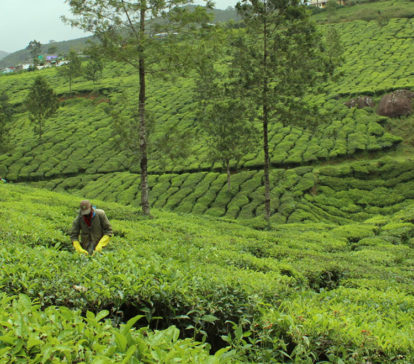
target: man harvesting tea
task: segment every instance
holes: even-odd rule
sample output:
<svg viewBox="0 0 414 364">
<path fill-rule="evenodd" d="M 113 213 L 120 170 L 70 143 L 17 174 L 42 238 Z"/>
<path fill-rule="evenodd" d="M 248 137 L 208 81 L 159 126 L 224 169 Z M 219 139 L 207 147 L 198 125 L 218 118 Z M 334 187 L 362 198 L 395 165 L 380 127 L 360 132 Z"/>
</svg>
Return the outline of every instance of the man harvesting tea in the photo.
<svg viewBox="0 0 414 364">
<path fill-rule="evenodd" d="M 105 247 L 109 242 L 111 236 L 113 235 L 112 228 L 104 211 L 96 208 L 87 200 L 83 200 L 80 204 L 79 214 L 73 222 L 72 228 L 70 236 L 74 247 L 77 252 L 87 255 L 91 255 L 95 252 L 101 252 L 103 247 Z M 79 243 L 79 234 L 81 238 Z"/>
</svg>

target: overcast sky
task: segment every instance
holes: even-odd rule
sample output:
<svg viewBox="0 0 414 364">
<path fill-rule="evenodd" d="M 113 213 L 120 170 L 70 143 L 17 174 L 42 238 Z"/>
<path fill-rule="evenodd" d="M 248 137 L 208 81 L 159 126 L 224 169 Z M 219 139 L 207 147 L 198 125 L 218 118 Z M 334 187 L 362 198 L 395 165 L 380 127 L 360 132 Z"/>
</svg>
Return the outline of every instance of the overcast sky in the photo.
<svg viewBox="0 0 414 364">
<path fill-rule="evenodd" d="M 89 35 L 79 30 L 63 23 L 59 18 L 63 15 L 70 15 L 69 7 L 64 0 L 0 0 L 0 50 L 11 53 L 25 48 L 31 40 L 36 40 L 46 45 L 50 40 L 61 41 L 79 38 Z M 235 6 L 238 0 L 215 0 L 216 8 L 224 9 L 230 6 Z"/>
</svg>

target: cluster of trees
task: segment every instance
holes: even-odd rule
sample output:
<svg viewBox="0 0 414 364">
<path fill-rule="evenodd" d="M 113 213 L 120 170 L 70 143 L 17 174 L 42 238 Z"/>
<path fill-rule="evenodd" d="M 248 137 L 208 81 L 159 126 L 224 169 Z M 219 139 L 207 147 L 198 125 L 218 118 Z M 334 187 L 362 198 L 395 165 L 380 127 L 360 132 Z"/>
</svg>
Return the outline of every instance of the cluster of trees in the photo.
<svg viewBox="0 0 414 364">
<path fill-rule="evenodd" d="M 148 148 L 147 133 L 148 113 L 146 109 L 147 89 L 146 84 L 148 75 L 166 77 L 185 71 L 190 67 L 196 70 L 196 94 L 200 105 L 198 116 L 201 127 L 209 138 L 209 148 L 213 160 L 221 160 L 226 167 L 230 186 L 230 160 L 238 160 L 258 143 L 258 120 L 262 126 L 262 142 L 264 157 L 265 204 L 266 218 L 270 217 L 270 196 L 268 134 L 269 122 L 279 121 L 286 124 L 298 120 L 306 122 L 309 118 L 309 110 L 300 99 L 315 83 L 324 79 L 338 60 L 326 47 L 314 24 L 310 21 L 308 12 L 300 0 L 242 0 L 236 7 L 242 19 L 241 26 L 225 30 L 211 26 L 207 9 L 212 5 L 186 7 L 192 0 L 177 0 L 162 2 L 151 0 L 139 0 L 132 2 L 121 0 L 70 0 L 69 4 L 76 19 L 68 20 L 73 25 L 93 33 L 101 42 L 102 52 L 111 59 L 131 65 L 137 70 L 139 77 L 136 108 L 126 124 L 122 122 L 122 130 L 127 130 L 136 137 L 128 144 L 139 157 L 141 170 L 141 203 L 144 214 L 150 214 L 147 170 Z M 149 22 L 150 18 L 156 18 L 162 21 Z M 156 34 L 162 34 L 162 39 L 157 38 Z"/>
<path fill-rule="evenodd" d="M 93 33 L 101 42 L 102 52 L 111 59 L 131 65 L 138 71 L 139 79 L 136 107 L 127 124 L 121 125 L 137 137 L 129 145 L 139 157 L 141 170 L 141 204 L 144 214 L 150 215 L 147 168 L 148 158 L 147 123 L 148 113 L 146 109 L 148 75 L 166 77 L 188 70 L 191 66 L 197 70 L 197 95 L 200 107 L 198 120 L 210 139 L 209 147 L 213 159 L 222 160 L 227 170 L 230 185 L 230 160 L 239 160 L 258 140 L 257 120 L 261 122 L 264 159 L 265 204 L 266 218 L 270 217 L 270 196 L 268 136 L 269 123 L 277 120 L 287 124 L 295 120 L 308 121 L 309 111 L 300 98 L 317 82 L 325 78 L 328 70 L 333 70 L 333 57 L 328 56 L 321 36 L 310 20 L 308 12 L 300 0 L 243 0 L 236 6 L 242 20 L 238 30 L 223 31 L 218 27 L 210 26 L 207 8 L 212 5 L 188 7 L 192 0 L 174 0 L 162 2 L 154 0 L 138 0 L 133 2 L 122 0 L 68 0 L 75 19 L 67 20 L 73 25 Z M 151 18 L 162 19 L 156 22 L 149 22 Z M 157 38 L 156 34 L 162 34 L 162 39 Z"/>
<path fill-rule="evenodd" d="M 41 76 L 37 76 L 29 89 L 29 93 L 25 100 L 25 105 L 26 109 L 29 113 L 29 118 L 33 125 L 33 129 L 35 133 L 41 139 L 44 132 L 46 120 L 55 115 L 59 107 L 58 97 L 45 78 Z M 72 80 L 84 73 L 85 78 L 91 81 L 95 84 L 101 75 L 104 67 L 104 62 L 97 47 L 93 45 L 86 50 L 89 60 L 83 71 L 82 69 L 81 62 L 76 52 L 72 49 L 68 56 L 68 64 L 62 67 L 58 71 L 62 77 L 68 80 L 70 93 L 72 93 Z M 0 152 L 4 152 L 8 150 L 10 142 L 10 128 L 14 112 L 13 106 L 9 101 L 9 96 L 3 91 L 0 95 Z M 30 52 L 36 65 L 41 51 L 41 43 L 35 40 L 30 42 L 27 48 Z"/>
<path fill-rule="evenodd" d="M 76 51 L 72 50 L 68 53 L 67 59 L 68 63 L 64 66 L 59 68 L 58 71 L 61 76 L 68 81 L 69 85 L 69 92 L 72 93 L 72 83 L 75 78 L 82 75 L 88 80 L 93 82 L 94 86 L 101 76 L 104 68 L 104 61 L 100 53 L 98 48 L 94 45 L 92 45 L 84 51 L 88 57 L 88 61 L 85 67 L 83 67 L 80 59 Z"/>
<path fill-rule="evenodd" d="M 150 118 L 147 108 L 147 77 L 173 77 L 178 74 L 184 75 L 195 71 L 196 86 L 195 93 L 199 106 L 197 121 L 208 138 L 208 146 L 212 160 L 220 160 L 226 168 L 230 187 L 230 161 L 238 161 L 261 141 L 263 150 L 266 219 L 270 217 L 270 196 L 268 135 L 269 123 L 280 122 L 287 124 L 300 121 L 303 125 L 310 121 L 310 111 L 301 98 L 315 83 L 325 80 L 339 59 L 337 34 L 331 35 L 331 45 L 323 41 L 322 36 L 311 21 L 307 10 L 300 0 L 242 0 L 236 7 L 243 21 L 235 26 L 212 26 L 208 10 L 212 5 L 186 7 L 192 0 L 174 0 L 162 2 L 155 0 L 139 0 L 132 2 L 121 0 L 68 0 L 75 19 L 66 19 L 71 24 L 93 33 L 100 42 L 98 46 L 91 48 L 86 76 L 95 83 L 103 67 L 102 56 L 134 67 L 139 76 L 139 81 L 135 95 L 134 110 L 126 115 L 114 113 L 115 126 L 124 134 L 123 142 L 140 161 L 141 175 L 141 205 L 144 214 L 150 215 L 148 176 L 148 125 Z M 37 122 L 36 132 L 41 137 L 45 120 L 57 111 L 57 97 L 40 76 L 35 82 L 26 101 L 32 120 Z M 81 64 L 75 52 L 70 52 L 69 64 L 59 72 L 69 81 L 70 92 L 73 78 L 80 74 Z M 37 48 L 33 43 L 32 50 L 34 56 Z M 125 96 L 123 104 L 131 103 Z"/>
<path fill-rule="evenodd" d="M 72 83 L 74 79 L 82 75 L 88 80 L 92 81 L 94 86 L 102 74 L 104 66 L 104 61 L 99 49 L 93 42 L 89 47 L 85 49 L 85 54 L 88 58 L 88 62 L 84 68 L 82 68 L 82 63 L 76 51 L 72 49 L 69 52 L 65 57 L 67 62 L 66 65 L 58 69 L 59 74 L 69 83 L 69 92 L 72 93 Z M 42 44 L 35 40 L 29 42 L 28 46 L 25 48 L 29 51 L 35 66 L 40 63 L 39 57 L 42 50 Z M 52 44 L 48 49 L 48 53 L 54 53 L 57 51 L 57 47 Z"/>
</svg>

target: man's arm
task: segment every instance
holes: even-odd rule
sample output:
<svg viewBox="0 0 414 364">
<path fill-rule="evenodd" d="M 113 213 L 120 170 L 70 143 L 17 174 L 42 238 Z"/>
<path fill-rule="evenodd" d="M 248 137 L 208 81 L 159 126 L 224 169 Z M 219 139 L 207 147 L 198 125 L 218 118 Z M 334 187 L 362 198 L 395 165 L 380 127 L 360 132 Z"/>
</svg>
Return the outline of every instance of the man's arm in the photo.
<svg viewBox="0 0 414 364">
<path fill-rule="evenodd" d="M 102 229 L 103 236 L 102 237 L 95 248 L 96 253 L 97 252 L 101 252 L 104 246 L 105 247 L 109 242 L 110 238 L 113 234 L 112 228 L 110 223 L 104 211 L 100 209 L 99 216 L 100 222 Z"/>
<path fill-rule="evenodd" d="M 112 236 L 113 234 L 112 228 L 110 223 L 104 211 L 102 210 L 101 218 L 101 222 L 103 230 L 103 235 L 105 235 Z"/>
<path fill-rule="evenodd" d="M 73 241 L 77 241 L 79 240 L 80 226 L 80 216 L 78 216 L 73 222 L 71 231 L 70 235 L 72 243 Z"/>
<path fill-rule="evenodd" d="M 71 233 L 70 235 L 74 249 L 79 253 L 81 253 L 87 255 L 88 255 L 88 252 L 82 248 L 78 239 L 79 239 L 80 227 L 80 217 L 78 216 L 74 221 L 72 225 Z"/>
</svg>

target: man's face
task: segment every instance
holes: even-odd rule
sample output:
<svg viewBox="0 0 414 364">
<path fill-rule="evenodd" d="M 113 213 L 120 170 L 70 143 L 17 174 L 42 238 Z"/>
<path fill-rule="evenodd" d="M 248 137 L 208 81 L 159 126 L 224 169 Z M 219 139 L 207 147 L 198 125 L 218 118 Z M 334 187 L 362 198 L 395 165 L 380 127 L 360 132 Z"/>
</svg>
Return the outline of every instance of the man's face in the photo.
<svg viewBox="0 0 414 364">
<path fill-rule="evenodd" d="M 87 200 L 83 200 L 80 204 L 80 211 L 81 215 L 89 215 L 91 211 L 91 203 Z"/>
</svg>

